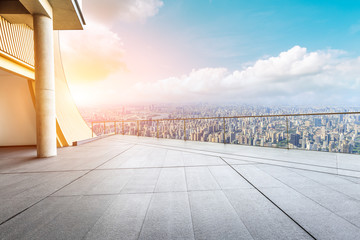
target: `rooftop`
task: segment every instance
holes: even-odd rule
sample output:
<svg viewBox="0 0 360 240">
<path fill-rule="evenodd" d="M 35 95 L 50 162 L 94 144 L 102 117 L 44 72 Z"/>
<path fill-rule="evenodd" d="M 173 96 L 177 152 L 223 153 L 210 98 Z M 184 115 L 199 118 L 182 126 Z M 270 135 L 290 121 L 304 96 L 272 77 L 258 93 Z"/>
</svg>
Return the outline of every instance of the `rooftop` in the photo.
<svg viewBox="0 0 360 240">
<path fill-rule="evenodd" d="M 0 148 L 0 239 L 6 239 L 223 239 L 360 239 L 360 162 L 360 156 L 356 155 L 315 152 L 222 144 L 160 139 L 116 135 L 79 146 L 58 149 L 58 156 L 48 159 L 36 159 L 36 148 Z"/>
</svg>

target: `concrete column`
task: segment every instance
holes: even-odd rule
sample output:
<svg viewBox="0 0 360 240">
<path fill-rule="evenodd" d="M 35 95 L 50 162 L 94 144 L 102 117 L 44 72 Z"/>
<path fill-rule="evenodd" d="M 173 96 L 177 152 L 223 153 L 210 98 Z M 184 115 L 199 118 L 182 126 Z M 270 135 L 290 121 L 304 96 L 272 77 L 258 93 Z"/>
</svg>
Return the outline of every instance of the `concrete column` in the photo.
<svg viewBox="0 0 360 240">
<path fill-rule="evenodd" d="M 54 65 L 53 29 L 53 22 L 51 18 L 43 15 L 33 15 L 34 35 L 35 59 L 35 84 L 36 106 L 36 117 L 37 139 L 37 153 L 38 157 L 49 157 L 57 155 L 56 134 L 56 123 L 55 100 L 55 88 Z"/>
</svg>

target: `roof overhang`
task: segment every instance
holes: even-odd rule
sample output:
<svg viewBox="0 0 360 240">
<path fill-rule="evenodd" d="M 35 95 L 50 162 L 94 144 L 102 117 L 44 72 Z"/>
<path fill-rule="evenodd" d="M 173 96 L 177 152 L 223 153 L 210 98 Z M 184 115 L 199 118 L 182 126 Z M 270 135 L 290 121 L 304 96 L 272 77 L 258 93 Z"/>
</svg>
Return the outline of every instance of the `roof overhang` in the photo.
<svg viewBox="0 0 360 240">
<path fill-rule="evenodd" d="M 83 16 L 81 7 L 79 4 L 78 0 L 49 0 L 49 1 L 53 8 L 53 10 L 54 30 L 81 30 L 83 29 L 83 25 L 85 25 L 85 21 Z"/>
<path fill-rule="evenodd" d="M 83 18 L 81 7 L 78 0 L 2 0 L 0 3 L 0 15 L 7 19 L 10 23 L 25 24 L 33 28 L 33 24 L 32 15 L 37 14 L 41 14 L 49 17 L 53 19 L 53 26 L 54 30 L 82 30 L 85 23 L 84 16 Z"/>
</svg>

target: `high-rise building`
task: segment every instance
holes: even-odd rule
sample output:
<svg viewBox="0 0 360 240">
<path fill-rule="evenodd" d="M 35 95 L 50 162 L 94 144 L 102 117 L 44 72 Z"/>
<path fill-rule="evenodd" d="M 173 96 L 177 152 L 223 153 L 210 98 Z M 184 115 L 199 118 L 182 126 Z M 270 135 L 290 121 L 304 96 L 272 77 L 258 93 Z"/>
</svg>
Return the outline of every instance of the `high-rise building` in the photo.
<svg viewBox="0 0 360 240">
<path fill-rule="evenodd" d="M 350 146 L 348 142 L 344 141 L 344 143 L 343 141 L 340 148 L 342 153 L 350 153 Z"/>
<path fill-rule="evenodd" d="M 299 147 L 297 146 L 299 146 L 300 135 L 298 134 L 290 134 L 290 140 L 289 142 L 295 146 Z"/>
<path fill-rule="evenodd" d="M 321 119 L 319 118 L 315 118 L 314 121 L 315 127 L 319 127 L 323 124 L 321 124 Z"/>
<path fill-rule="evenodd" d="M 301 140 L 301 148 L 305 149 L 306 147 L 306 139 L 304 138 L 302 139 Z"/>
<path fill-rule="evenodd" d="M 232 132 L 230 134 L 230 143 L 233 143 L 235 140 L 235 134 L 236 133 Z"/>
</svg>

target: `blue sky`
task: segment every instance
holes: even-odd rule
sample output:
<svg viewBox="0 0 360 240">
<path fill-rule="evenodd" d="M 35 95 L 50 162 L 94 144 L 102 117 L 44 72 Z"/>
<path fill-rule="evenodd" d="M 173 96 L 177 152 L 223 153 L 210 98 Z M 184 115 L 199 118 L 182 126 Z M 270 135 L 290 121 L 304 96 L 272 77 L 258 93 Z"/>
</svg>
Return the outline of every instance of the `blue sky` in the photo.
<svg viewBox="0 0 360 240">
<path fill-rule="evenodd" d="M 176 49 L 192 56 L 191 68 L 202 67 L 215 67 L 222 66 L 234 69 L 242 63 L 254 61 L 264 56 L 273 56 L 296 45 L 304 46 L 310 51 L 321 49 L 341 49 L 346 51 L 350 54 L 358 55 L 360 51 L 360 1 L 325 1 L 263 0 L 244 1 L 240 0 L 198 0 L 194 1 L 188 0 L 165 0 L 163 6 L 155 17 L 149 19 L 144 25 L 129 25 L 129 30 L 125 32 L 124 37 L 138 31 L 143 34 L 157 32 L 153 40 L 160 42 L 172 42 L 176 44 Z M 119 28 L 123 27 L 123 23 L 119 23 Z"/>
<path fill-rule="evenodd" d="M 88 20 L 88 25 L 84 33 L 65 36 L 65 45 L 71 50 L 71 43 L 85 36 L 99 40 L 95 42 L 89 42 L 85 49 L 101 49 L 93 53 L 93 58 L 104 59 L 98 66 L 104 65 L 101 72 L 107 73 L 85 86 L 78 80 L 82 76 L 70 73 L 75 90 L 87 88 L 93 97 L 96 90 L 103 88 L 109 101 L 131 102 L 152 100 L 156 102 L 178 102 L 184 99 L 191 101 L 232 100 L 243 102 L 247 99 L 252 102 L 267 101 L 274 103 L 279 102 L 333 104 L 341 102 L 353 105 L 359 103 L 360 80 L 359 76 L 360 62 L 360 1 L 261 0 L 244 1 L 237 0 L 106 0 L 104 5 L 95 0 L 84 1 L 84 13 Z M 123 94 L 108 89 L 107 84 L 128 90 Z M 267 91 L 257 89 L 267 85 Z M 105 47 L 101 42 L 108 42 Z M 225 95 L 219 94 L 220 89 Z"/>
</svg>

